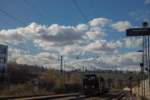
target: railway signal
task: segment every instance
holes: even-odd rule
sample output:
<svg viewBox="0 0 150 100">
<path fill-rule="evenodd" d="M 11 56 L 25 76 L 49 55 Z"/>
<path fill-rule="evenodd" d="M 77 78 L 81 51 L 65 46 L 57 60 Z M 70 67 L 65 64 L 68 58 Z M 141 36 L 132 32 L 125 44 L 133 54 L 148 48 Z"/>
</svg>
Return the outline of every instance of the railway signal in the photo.
<svg viewBox="0 0 150 100">
<path fill-rule="evenodd" d="M 130 28 L 132 29 L 127 29 L 127 36 L 146 36 L 150 35 L 150 28 Z"/>
<path fill-rule="evenodd" d="M 150 27 L 148 27 L 148 22 L 143 22 L 142 25 L 144 27 L 140 28 L 131 28 L 126 30 L 126 35 L 129 36 L 142 36 L 143 38 L 143 50 L 142 63 L 140 65 L 141 69 L 141 73 L 142 75 L 141 76 L 143 81 L 144 79 L 144 67 L 147 67 L 145 66 L 149 67 L 150 70 L 150 66 L 149 61 L 150 63 L 149 55 L 150 57 L 149 52 L 149 41 L 150 43 L 149 39 L 150 31 Z M 145 96 L 145 82 L 143 83 L 142 81 L 142 96 Z M 148 72 L 149 74 L 149 92 L 150 90 L 150 72 Z M 148 51 L 147 49 L 148 47 Z"/>
<path fill-rule="evenodd" d="M 148 22 L 143 22 L 142 25 L 144 27 L 140 28 L 131 28 L 126 30 L 126 35 L 129 36 L 149 36 L 150 34 L 150 28 L 148 28 Z"/>
</svg>

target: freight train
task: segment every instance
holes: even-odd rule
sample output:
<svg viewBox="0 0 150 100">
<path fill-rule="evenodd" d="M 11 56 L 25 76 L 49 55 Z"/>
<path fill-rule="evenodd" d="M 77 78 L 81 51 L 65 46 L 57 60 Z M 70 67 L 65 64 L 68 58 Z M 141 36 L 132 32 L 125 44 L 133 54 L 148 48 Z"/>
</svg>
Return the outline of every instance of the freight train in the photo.
<svg viewBox="0 0 150 100">
<path fill-rule="evenodd" d="M 106 82 L 103 77 L 99 77 L 95 74 L 87 74 L 83 76 L 82 83 L 82 89 L 84 94 L 87 95 L 103 95 L 107 93 L 110 89 L 110 86 L 109 88 Z"/>
</svg>

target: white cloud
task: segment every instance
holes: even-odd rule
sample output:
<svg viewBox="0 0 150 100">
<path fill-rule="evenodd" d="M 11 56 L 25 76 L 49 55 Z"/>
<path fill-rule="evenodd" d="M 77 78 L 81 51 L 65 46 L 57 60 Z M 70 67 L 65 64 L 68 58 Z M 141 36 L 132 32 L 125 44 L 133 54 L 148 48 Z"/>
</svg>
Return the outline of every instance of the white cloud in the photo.
<svg viewBox="0 0 150 100">
<path fill-rule="evenodd" d="M 20 49 L 14 48 L 10 48 L 9 46 L 8 51 L 8 61 L 16 61 L 16 58 L 22 56 L 22 55 L 26 55 L 28 52 L 25 51 Z"/>
<path fill-rule="evenodd" d="M 89 44 L 89 45 L 86 46 L 85 50 L 92 51 L 92 50 L 97 51 L 111 51 L 116 49 L 122 46 L 122 43 L 120 41 L 114 42 L 109 42 L 105 40 L 98 40 L 94 42 Z"/>
<path fill-rule="evenodd" d="M 84 64 L 90 68 L 92 67 L 90 66 L 97 66 L 102 68 L 109 66 L 109 68 L 116 68 L 116 66 L 122 66 L 126 68 L 125 66 L 131 66 L 135 64 L 135 62 L 133 59 L 135 56 L 131 54 L 118 54 L 119 52 L 115 53 L 119 48 L 124 47 L 129 47 L 127 48 L 137 45 L 138 47 L 141 43 L 141 40 L 131 39 L 127 39 L 127 38 L 119 41 L 113 39 L 108 41 L 106 38 L 107 34 L 107 29 L 111 25 L 111 20 L 110 20 L 106 18 L 96 18 L 84 24 L 80 24 L 72 26 L 67 26 L 55 24 L 52 24 L 48 26 L 35 23 L 31 23 L 31 24 L 25 27 L 21 27 L 14 29 L 7 29 L 0 30 L 0 42 L 3 43 L 8 43 L 12 47 L 14 48 L 9 50 L 9 60 L 13 60 L 21 64 L 28 64 L 32 65 L 37 64 L 35 65 L 49 66 L 54 67 L 52 66 L 58 67 L 58 55 L 63 55 L 67 61 L 67 67 L 71 66 L 76 67 L 74 62 L 74 64 L 73 65 L 74 60 L 78 55 L 80 59 L 79 60 L 79 64 Z M 119 31 L 123 31 L 131 25 L 129 22 L 125 21 L 119 21 L 112 25 L 113 27 Z M 34 50 L 30 52 L 29 52 L 22 46 L 28 46 Z M 93 57 L 99 56 L 98 55 L 102 56 L 103 60 L 99 60 L 99 57 L 95 62 Z M 37 52 L 32 53 L 35 49 Z M 120 55 L 118 56 L 120 57 L 116 57 L 116 54 Z"/>
<path fill-rule="evenodd" d="M 135 52 L 129 52 L 131 53 L 118 54 L 120 53 L 116 54 L 111 54 L 113 53 L 106 55 L 107 54 L 103 55 L 99 56 L 101 57 L 95 58 L 81 59 L 74 61 L 66 63 L 68 64 L 67 65 L 72 67 L 70 68 L 79 69 L 83 67 L 83 65 L 86 69 L 90 69 L 91 70 L 96 68 L 97 69 L 112 70 L 119 70 L 117 69 L 121 70 L 119 69 L 124 70 L 140 70 L 139 63 L 141 59 L 142 56 L 139 53 Z"/>
<path fill-rule="evenodd" d="M 123 45 L 128 48 L 130 48 L 141 47 L 142 45 L 142 38 L 139 38 L 132 37 L 128 38 L 124 38 L 123 41 Z"/>
<path fill-rule="evenodd" d="M 84 32 L 81 32 L 74 27 L 68 26 L 61 26 L 57 24 L 53 24 L 48 27 L 44 26 L 45 25 L 40 25 L 36 23 L 31 23 L 31 24 L 23 28 L 12 29 L 6 30 L 1 30 L 0 33 L 0 40 L 7 43 L 19 42 L 17 43 L 23 42 L 29 40 L 37 40 L 53 42 L 56 46 L 57 44 L 60 45 L 71 44 L 80 39 L 82 39 L 83 33 Z"/>
<path fill-rule="evenodd" d="M 77 30 L 81 31 L 85 31 L 88 30 L 89 26 L 85 24 L 80 24 L 76 26 Z"/>
<path fill-rule="evenodd" d="M 104 36 L 106 36 L 106 34 L 103 30 L 101 26 L 100 28 L 99 25 L 102 26 L 109 22 L 109 19 L 105 18 L 98 18 L 91 20 L 89 23 L 85 24 L 79 24 L 75 26 L 67 26 L 55 24 L 52 24 L 48 26 L 44 25 L 41 25 L 34 22 L 25 27 L 20 27 L 15 29 L 11 29 L 5 30 L 7 29 L 0 30 L 0 42 L 2 43 L 17 44 L 22 43 L 26 43 L 29 41 L 30 41 L 35 44 L 32 44 L 43 48 L 49 49 L 49 47 L 64 46 L 76 44 L 81 43 L 79 44 L 89 41 L 89 39 L 96 39 L 101 38 Z M 93 26 L 90 26 L 91 24 Z M 90 25 L 89 24 L 90 22 Z"/>
<path fill-rule="evenodd" d="M 93 28 L 92 28 L 88 31 L 86 33 L 89 38 L 89 39 L 93 39 L 100 38 L 104 37 L 106 34 L 102 29 L 103 28 L 95 27 Z"/>
<path fill-rule="evenodd" d="M 117 22 L 113 24 L 112 25 L 113 28 L 120 32 L 122 32 L 131 27 L 132 25 L 131 26 L 130 22 L 126 21 L 121 21 Z"/>
<path fill-rule="evenodd" d="M 54 58 L 56 57 L 47 52 L 42 52 L 40 53 L 35 55 L 29 54 L 18 56 L 15 58 L 15 61 L 20 64 L 23 64 L 36 65 L 42 66 L 51 67 L 52 64 L 56 64 L 58 62 L 56 58 Z M 48 65 L 50 66 L 47 66 Z"/>
<path fill-rule="evenodd" d="M 67 56 L 72 54 L 73 53 L 77 50 L 75 45 L 71 46 L 66 46 L 62 49 L 64 50 L 59 51 L 61 52 L 61 55 L 67 55 Z"/>
<path fill-rule="evenodd" d="M 33 22 L 34 23 L 32 23 L 29 25 L 25 27 L 22 27 L 14 29 L 10 29 L 6 30 L 7 29 L 0 30 L 0 40 L 4 42 L 13 44 L 16 43 L 14 44 L 25 42 L 30 39 L 35 39 L 40 37 L 40 33 L 43 33 L 41 34 L 45 33 L 46 29 L 47 28 L 43 25 L 44 26 L 40 25 L 39 25 Z"/>
<path fill-rule="evenodd" d="M 96 18 L 90 21 L 89 22 L 90 25 L 93 26 L 103 26 L 110 22 L 110 20 L 106 18 Z"/>
<path fill-rule="evenodd" d="M 16 63 L 23 64 L 35 65 L 46 66 L 48 64 L 50 65 L 56 63 L 57 63 L 57 58 L 58 58 L 55 53 L 51 54 L 50 52 L 41 52 L 36 54 L 32 54 L 29 52 L 25 51 L 21 49 L 13 48 L 8 48 L 8 60 L 11 61 L 18 62 Z"/>
<path fill-rule="evenodd" d="M 142 56 L 137 52 L 128 52 L 130 53 L 119 54 L 111 55 L 107 56 L 102 60 L 109 65 L 113 65 L 117 67 L 115 68 L 119 68 L 122 69 L 123 68 L 127 70 L 131 70 L 129 69 L 135 70 L 141 68 L 139 67 L 139 63 L 141 60 Z"/>
</svg>

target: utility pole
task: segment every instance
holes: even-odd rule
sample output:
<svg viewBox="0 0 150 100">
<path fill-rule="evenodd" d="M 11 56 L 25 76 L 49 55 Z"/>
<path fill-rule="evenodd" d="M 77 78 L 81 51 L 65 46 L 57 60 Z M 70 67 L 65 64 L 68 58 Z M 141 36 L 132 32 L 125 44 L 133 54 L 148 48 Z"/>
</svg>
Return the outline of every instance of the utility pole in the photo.
<svg viewBox="0 0 150 100">
<path fill-rule="evenodd" d="M 63 67 L 64 65 L 63 56 L 61 56 L 60 61 L 60 74 L 62 78 L 63 86 L 64 91 L 65 89 L 65 75 Z"/>
<path fill-rule="evenodd" d="M 63 74 L 63 56 L 61 56 L 60 68 L 60 72 L 62 76 Z"/>
<path fill-rule="evenodd" d="M 143 57 L 142 61 L 143 59 L 142 63 L 143 61 L 142 74 L 142 97 L 145 97 L 145 70 L 144 72 L 146 65 L 146 58 L 145 60 L 146 56 L 146 39 L 144 35 L 143 38 Z"/>
<path fill-rule="evenodd" d="M 144 90 L 143 79 L 144 66 L 144 64 L 142 63 L 140 64 L 141 70 L 141 76 L 140 74 L 141 79 L 140 77 L 141 83 L 141 93 L 143 98 L 144 94 Z"/>
<path fill-rule="evenodd" d="M 149 40 L 147 37 L 149 37 L 149 35 L 147 36 L 142 37 L 144 38 L 144 39 L 143 43 L 144 41 L 143 46 L 143 56 L 145 57 L 145 61 L 142 62 L 145 62 L 145 68 L 143 69 L 147 68 L 150 69 L 148 68 L 149 66 L 149 56 L 148 58 L 149 54 L 148 56 L 149 52 L 149 42 L 148 44 Z M 142 24 L 143 28 L 148 28 L 148 23 L 147 22 L 143 22 Z M 144 97 L 145 95 L 145 81 L 144 82 Z M 145 75 L 143 72 L 143 78 L 145 79 Z M 149 76 L 149 70 L 148 72 L 148 78 Z M 143 57 L 143 59 L 144 59 L 144 58 Z M 150 84 L 150 83 L 149 82 L 149 84 Z M 149 92 L 150 92 L 150 91 L 149 90 Z"/>
<path fill-rule="evenodd" d="M 150 43 L 149 45 L 150 40 L 148 35 L 148 77 L 149 89 L 149 96 L 150 94 L 150 56 L 149 49 Z"/>
</svg>

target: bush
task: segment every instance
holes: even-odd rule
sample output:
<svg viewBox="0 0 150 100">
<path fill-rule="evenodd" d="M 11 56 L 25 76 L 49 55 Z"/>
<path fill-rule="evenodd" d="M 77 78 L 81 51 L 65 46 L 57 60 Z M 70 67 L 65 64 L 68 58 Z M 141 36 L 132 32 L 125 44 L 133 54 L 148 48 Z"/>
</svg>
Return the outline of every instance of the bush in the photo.
<svg viewBox="0 0 150 100">
<path fill-rule="evenodd" d="M 49 69 L 51 70 L 47 70 L 49 71 L 47 72 L 42 73 L 40 77 L 39 76 L 40 82 L 40 87 L 43 88 L 47 89 L 49 91 L 61 90 L 62 89 L 63 91 L 64 85 L 64 80 L 63 76 L 62 76 L 57 72 L 55 70 Z"/>
</svg>

